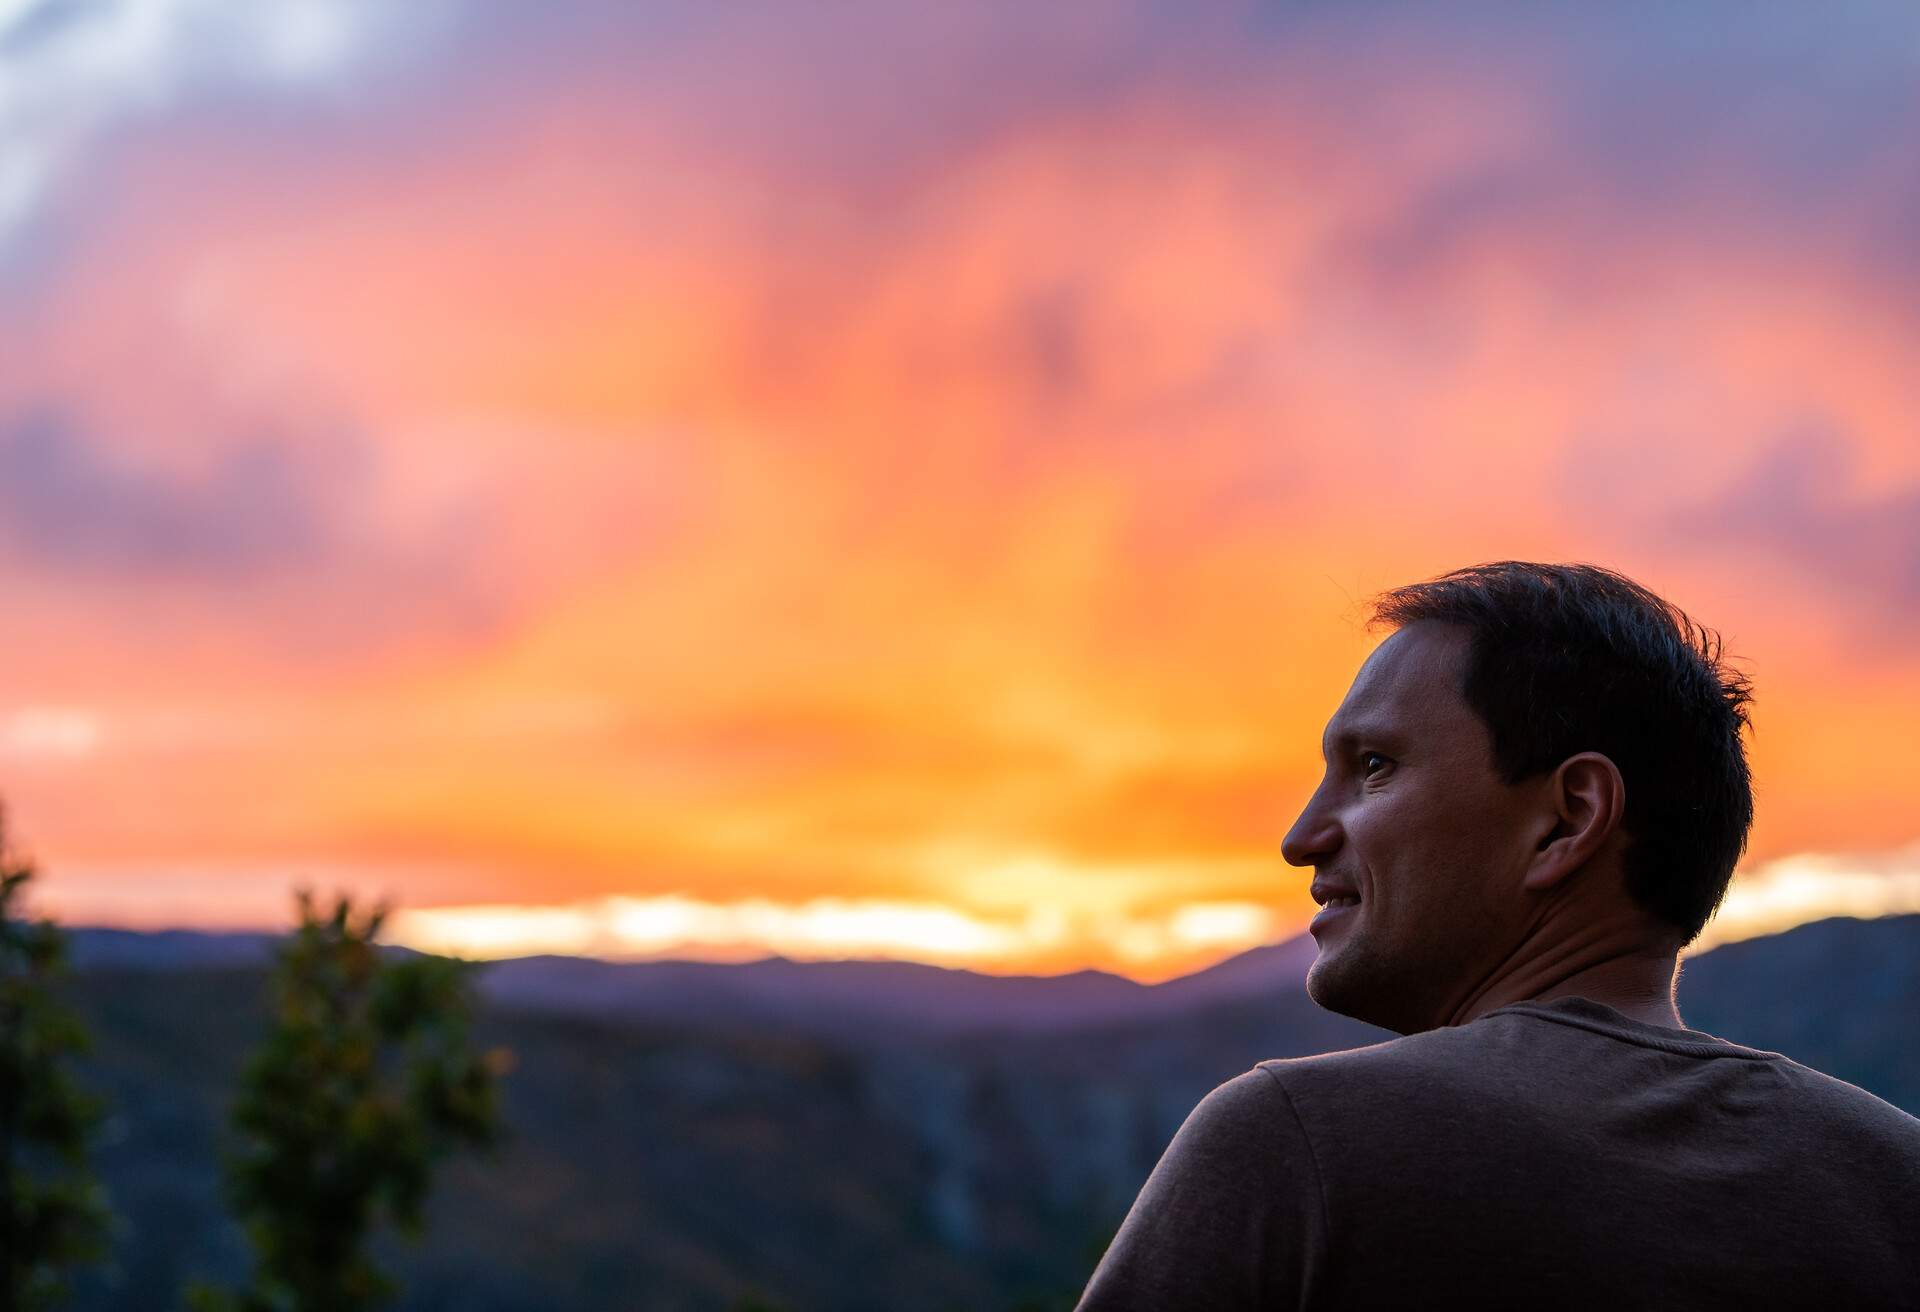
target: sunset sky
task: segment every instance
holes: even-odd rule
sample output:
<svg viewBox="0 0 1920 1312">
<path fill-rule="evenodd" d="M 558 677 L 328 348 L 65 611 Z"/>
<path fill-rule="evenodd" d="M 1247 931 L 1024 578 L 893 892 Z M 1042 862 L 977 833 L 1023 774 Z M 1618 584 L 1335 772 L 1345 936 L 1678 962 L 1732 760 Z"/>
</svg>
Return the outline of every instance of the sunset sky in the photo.
<svg viewBox="0 0 1920 1312">
<path fill-rule="evenodd" d="M 1627 571 L 1719 629 L 1756 684 L 1757 828 L 1719 936 L 1920 905 L 1920 15 L 1909 4 L 1419 7 L 1378 4 L 354 2 L 0 0 L 0 788 L 14 841 L 42 867 L 38 905 L 76 924 L 284 925 L 298 884 L 391 897 L 400 941 L 479 954 L 898 956 L 1001 971 L 1106 967 L 1154 979 L 1302 929 L 1312 904 L 1278 842 L 1319 776 L 1318 733 L 1371 644 L 1362 603 L 1377 590 L 1489 558 L 1590 559 Z"/>
</svg>

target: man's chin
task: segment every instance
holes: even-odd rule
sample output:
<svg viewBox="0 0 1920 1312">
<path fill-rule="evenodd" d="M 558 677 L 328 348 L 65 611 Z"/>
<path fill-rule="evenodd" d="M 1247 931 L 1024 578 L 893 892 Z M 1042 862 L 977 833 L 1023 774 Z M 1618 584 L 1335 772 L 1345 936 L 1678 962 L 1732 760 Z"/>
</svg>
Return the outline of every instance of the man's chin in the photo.
<svg viewBox="0 0 1920 1312">
<path fill-rule="evenodd" d="M 1355 960 L 1355 954 L 1347 950 L 1351 945 L 1344 943 L 1323 945 L 1306 975 L 1306 990 L 1310 999 L 1323 1010 L 1378 1026 L 1375 989 L 1369 987 L 1363 962 Z"/>
<path fill-rule="evenodd" d="M 1306 990 L 1310 999 L 1321 1008 L 1339 1014 L 1347 1014 L 1345 1007 L 1349 1001 L 1346 995 L 1349 991 L 1341 966 L 1338 949 L 1322 946 L 1306 975 Z"/>
<path fill-rule="evenodd" d="M 1389 962 L 1354 951 L 1349 942 L 1330 949 L 1324 946 L 1307 973 L 1306 990 L 1310 999 L 1320 1008 L 1403 1036 L 1433 1027 L 1425 1018 L 1429 1011 L 1427 991 L 1412 977 L 1394 972 Z"/>
</svg>

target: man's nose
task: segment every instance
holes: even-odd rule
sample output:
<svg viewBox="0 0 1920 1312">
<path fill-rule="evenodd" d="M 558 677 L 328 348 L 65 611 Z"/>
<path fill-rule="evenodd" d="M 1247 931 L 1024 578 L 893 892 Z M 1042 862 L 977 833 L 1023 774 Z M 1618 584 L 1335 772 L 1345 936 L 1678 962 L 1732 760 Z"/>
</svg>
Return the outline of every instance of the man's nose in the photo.
<svg viewBox="0 0 1920 1312">
<path fill-rule="evenodd" d="M 1323 805 L 1320 793 L 1316 792 L 1295 821 L 1283 840 L 1282 853 L 1285 860 L 1293 866 L 1317 865 L 1339 848 L 1342 836 L 1337 817 L 1330 806 Z"/>
</svg>

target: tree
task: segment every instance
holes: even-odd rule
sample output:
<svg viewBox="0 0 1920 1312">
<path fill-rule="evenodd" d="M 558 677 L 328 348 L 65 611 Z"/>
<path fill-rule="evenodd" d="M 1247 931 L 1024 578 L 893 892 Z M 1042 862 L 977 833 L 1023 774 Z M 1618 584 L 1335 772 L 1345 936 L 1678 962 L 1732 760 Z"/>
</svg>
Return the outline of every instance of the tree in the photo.
<svg viewBox="0 0 1920 1312">
<path fill-rule="evenodd" d="M 193 1297 L 198 1308 L 260 1312 L 354 1312 L 387 1303 L 396 1288 L 366 1252 L 372 1233 L 384 1220 L 410 1238 L 420 1235 L 433 1167 L 460 1148 L 489 1145 L 497 1139 L 496 1082 L 506 1055 L 474 1051 L 469 1038 L 471 999 L 463 963 L 430 956 L 395 960 L 375 945 L 386 911 L 356 913 L 344 895 L 325 914 L 302 892 L 299 927 L 279 953 L 272 980 L 273 1016 L 270 1031 L 247 1067 L 231 1121 L 240 1144 L 228 1161 L 228 1192 L 255 1254 L 250 1281 L 238 1294 L 202 1288 Z"/>
<path fill-rule="evenodd" d="M 4 813 L 0 813 L 0 1312 L 20 1312 L 56 1306 L 64 1299 L 68 1270 L 103 1254 L 110 1220 L 104 1193 L 88 1169 L 88 1147 L 102 1113 L 99 1103 L 78 1089 L 66 1070 L 66 1061 L 86 1048 L 86 1033 L 52 992 L 64 964 L 64 937 L 52 921 L 28 919 L 23 906 L 25 889 L 35 870 L 9 855 Z"/>
</svg>

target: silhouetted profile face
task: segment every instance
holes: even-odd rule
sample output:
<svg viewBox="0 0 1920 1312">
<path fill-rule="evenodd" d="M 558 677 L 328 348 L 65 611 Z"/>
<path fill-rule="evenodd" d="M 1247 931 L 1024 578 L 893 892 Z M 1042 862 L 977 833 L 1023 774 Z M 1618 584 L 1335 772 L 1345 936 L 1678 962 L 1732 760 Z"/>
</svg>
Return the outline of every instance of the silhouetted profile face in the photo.
<svg viewBox="0 0 1920 1312">
<path fill-rule="evenodd" d="M 1520 880 L 1536 844 L 1540 813 L 1533 790 L 1503 782 L 1496 771 L 1490 732 L 1461 694 L 1469 635 L 1454 626 L 1420 622 L 1392 634 L 1369 656 L 1326 728 L 1324 778 L 1282 843 L 1288 862 L 1314 868 L 1315 899 L 1325 904 L 1310 928 L 1320 950 L 1307 978 L 1308 993 L 1320 1007 L 1404 1033 L 1435 1027 L 1492 974 L 1524 936 L 1531 907 Z"/>
</svg>

